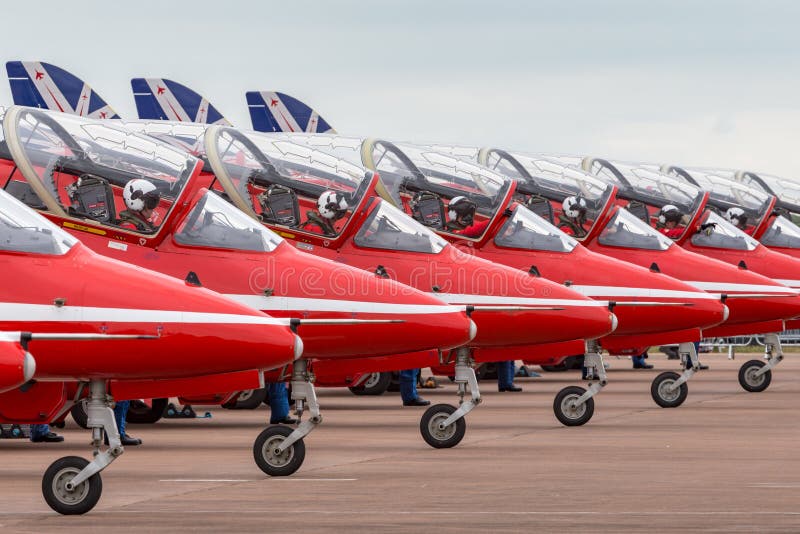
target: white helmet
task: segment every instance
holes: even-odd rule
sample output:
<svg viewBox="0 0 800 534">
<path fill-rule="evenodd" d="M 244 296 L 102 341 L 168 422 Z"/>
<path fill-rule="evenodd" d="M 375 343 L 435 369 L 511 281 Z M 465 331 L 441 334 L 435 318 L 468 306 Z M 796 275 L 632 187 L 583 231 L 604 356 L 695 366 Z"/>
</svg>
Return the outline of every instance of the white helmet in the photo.
<svg viewBox="0 0 800 534">
<path fill-rule="evenodd" d="M 562 203 L 562 209 L 564 214 L 569 217 L 574 219 L 577 218 L 586 211 L 587 206 L 585 201 L 583 198 L 572 196 L 568 196 Z"/>
<path fill-rule="evenodd" d="M 160 195 L 156 190 L 156 186 L 148 180 L 140 179 L 133 179 L 126 184 L 123 191 L 123 196 L 125 204 L 131 211 L 141 211 L 146 208 L 152 210 L 157 206 L 160 199 Z"/>
<path fill-rule="evenodd" d="M 319 214 L 326 219 L 331 219 L 335 220 L 340 218 L 345 214 L 348 204 L 344 196 L 334 191 L 329 190 L 322 193 L 317 202 Z"/>
<path fill-rule="evenodd" d="M 670 204 L 667 204 L 662 207 L 660 211 L 658 220 L 661 225 L 665 225 L 668 221 L 677 223 L 681 221 L 682 215 L 681 211 L 675 206 Z"/>
<path fill-rule="evenodd" d="M 738 227 L 742 227 L 746 224 L 747 218 L 743 209 L 738 207 L 732 207 L 727 210 L 725 214 L 725 218 L 734 225 Z"/>
</svg>

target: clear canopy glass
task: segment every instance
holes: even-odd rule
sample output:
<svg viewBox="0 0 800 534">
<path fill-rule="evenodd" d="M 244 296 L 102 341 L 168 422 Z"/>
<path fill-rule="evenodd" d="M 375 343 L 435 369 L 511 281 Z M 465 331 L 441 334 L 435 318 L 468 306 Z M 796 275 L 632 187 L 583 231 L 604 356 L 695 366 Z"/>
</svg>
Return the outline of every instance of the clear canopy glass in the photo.
<svg viewBox="0 0 800 534">
<path fill-rule="evenodd" d="M 379 206 L 373 210 L 368 219 L 354 238 L 355 244 L 361 247 L 404 251 L 437 254 L 443 250 L 447 244 L 445 240 L 386 201 L 381 201 Z"/>
<path fill-rule="evenodd" d="M 160 140 L 198 157 L 205 157 L 205 149 L 203 141 L 205 132 L 209 125 L 205 124 L 168 121 L 133 120 L 120 121 L 128 130 L 144 134 Z"/>
<path fill-rule="evenodd" d="M 577 241 L 523 206 L 519 204 L 515 209 L 513 214 L 502 227 L 495 238 L 495 244 L 502 247 L 516 248 L 530 250 L 560 252 L 569 253 L 577 246 Z"/>
<path fill-rule="evenodd" d="M 667 250 L 674 242 L 629 212 L 625 209 L 619 208 L 613 218 L 606 226 L 598 237 L 598 241 L 601 245 L 619 247 L 653 250 Z"/>
<path fill-rule="evenodd" d="M 229 249 L 246 251 L 271 252 L 283 241 L 280 237 L 229 203 L 213 192 L 207 191 L 185 219 L 175 235 L 175 241 L 183 245 Z"/>
<path fill-rule="evenodd" d="M 634 199 L 659 209 L 666 205 L 674 205 L 690 220 L 699 208 L 704 193 L 697 187 L 686 182 L 677 180 L 662 173 L 638 164 L 612 162 L 615 168 L 624 176 L 623 180 L 615 176 L 615 182 L 619 184 L 622 192 L 621 196 Z M 605 178 L 609 174 L 603 174 Z"/>
<path fill-rule="evenodd" d="M 774 219 L 772 223 L 761 239 L 761 243 L 769 247 L 780 247 L 785 248 L 800 249 L 800 227 L 782 215 Z"/>
<path fill-rule="evenodd" d="M 358 205 L 365 193 L 373 173 L 362 167 L 325 152 L 289 141 L 286 137 L 253 132 L 245 132 L 231 128 L 220 128 L 210 142 L 215 143 L 214 152 L 222 169 L 215 169 L 218 175 L 221 170 L 227 180 L 222 180 L 223 184 L 229 181 L 235 192 L 251 210 L 255 209 L 257 193 L 273 186 L 289 189 L 300 199 L 310 200 L 315 207 L 317 199 L 325 192 L 335 191 L 347 205 L 346 211 Z M 341 231 L 342 224 L 336 230 Z"/>
<path fill-rule="evenodd" d="M 714 225 L 708 227 L 704 230 L 702 229 L 691 237 L 692 244 L 696 246 L 738 250 L 753 250 L 758 246 L 758 242 L 750 236 L 737 228 L 721 216 L 713 211 L 707 211 L 703 223 L 705 225 Z"/>
<path fill-rule="evenodd" d="M 47 220 L 4 191 L 0 190 L 0 251 L 7 251 L 55 255 L 63 255 L 78 241 L 76 239 Z"/>
<path fill-rule="evenodd" d="M 759 179 L 763 182 L 776 197 L 781 205 L 787 207 L 794 213 L 800 213 L 800 182 L 795 180 L 762 173 L 756 173 L 746 172 L 740 174 L 740 181 L 745 184 L 759 189 L 760 190 L 765 190 Z"/>
</svg>

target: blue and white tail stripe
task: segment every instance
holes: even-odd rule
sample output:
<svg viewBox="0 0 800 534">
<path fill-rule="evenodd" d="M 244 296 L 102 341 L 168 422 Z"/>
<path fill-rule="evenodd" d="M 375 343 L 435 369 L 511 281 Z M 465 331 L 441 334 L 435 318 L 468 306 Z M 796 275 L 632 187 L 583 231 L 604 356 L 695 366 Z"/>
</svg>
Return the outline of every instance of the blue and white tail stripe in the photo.
<svg viewBox="0 0 800 534">
<path fill-rule="evenodd" d="M 167 120 L 231 126 L 230 122 L 204 97 L 187 87 L 171 80 L 160 78 L 133 78 L 131 83 L 139 119 L 162 120 Z"/>
<path fill-rule="evenodd" d="M 269 91 L 251 91 L 246 93 L 247 104 L 254 130 L 268 132 L 281 132 L 336 133 L 334 129 L 314 110 L 302 102 L 284 93 Z"/>
<path fill-rule="evenodd" d="M 85 117 L 103 119 L 116 119 L 120 118 L 114 109 L 110 106 L 85 82 L 63 69 L 47 63 L 31 61 L 8 61 L 6 67 L 13 98 L 15 104 L 41 108 L 73 114 Z"/>
</svg>

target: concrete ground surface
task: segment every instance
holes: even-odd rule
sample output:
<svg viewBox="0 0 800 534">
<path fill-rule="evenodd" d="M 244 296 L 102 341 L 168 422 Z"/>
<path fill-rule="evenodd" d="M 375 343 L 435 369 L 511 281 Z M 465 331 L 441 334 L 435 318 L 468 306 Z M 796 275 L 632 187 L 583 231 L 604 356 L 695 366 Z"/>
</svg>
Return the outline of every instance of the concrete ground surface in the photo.
<svg viewBox="0 0 800 534">
<path fill-rule="evenodd" d="M 712 367 L 690 381 L 688 399 L 680 409 L 659 409 L 650 398 L 650 383 L 658 371 L 675 369 L 678 363 L 654 353 L 655 371 L 633 371 L 629 360 L 610 358 L 609 386 L 596 398 L 595 416 L 586 426 L 567 428 L 558 423 L 552 411 L 553 396 L 563 387 L 580 383 L 578 373 L 543 373 L 542 378 L 519 378 L 523 393 L 498 393 L 495 382 L 481 382 L 485 401 L 469 415 L 466 437 L 455 449 L 434 450 L 422 441 L 417 424 L 425 409 L 401 407 L 396 392 L 377 397 L 355 397 L 345 389 L 319 389 L 325 422 L 306 439 L 306 462 L 293 477 L 268 479 L 254 464 L 251 445 L 263 426 L 268 411 L 231 411 L 212 406 L 212 419 L 164 420 L 152 426 L 131 426 L 130 433 L 144 440 L 144 446 L 129 449 L 103 473 L 103 494 L 95 510 L 84 516 L 63 517 L 50 510 L 41 497 L 41 475 L 52 460 L 69 454 L 90 458 L 89 433 L 69 421 L 61 444 L 34 444 L 21 440 L 0 440 L 2 484 L 0 491 L 0 527 L 4 532 L 123 531 L 368 531 L 445 532 L 485 531 L 544 532 L 755 532 L 800 532 L 800 428 L 797 397 L 800 392 L 800 355 L 789 355 L 774 373 L 771 387 L 763 393 L 746 393 L 736 382 L 739 365 L 760 355 L 739 354 L 734 362 L 721 353 L 702 356 Z M 456 401 L 455 387 L 445 380 L 444 387 L 420 392 L 435 403 Z"/>
</svg>

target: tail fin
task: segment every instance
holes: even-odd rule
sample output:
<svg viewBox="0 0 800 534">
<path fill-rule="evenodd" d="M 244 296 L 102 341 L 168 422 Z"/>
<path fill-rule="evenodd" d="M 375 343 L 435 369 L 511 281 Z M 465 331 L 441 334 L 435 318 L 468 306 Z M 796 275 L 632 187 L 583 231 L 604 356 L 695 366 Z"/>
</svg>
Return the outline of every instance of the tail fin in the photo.
<svg viewBox="0 0 800 534">
<path fill-rule="evenodd" d="M 30 61 L 8 61 L 6 67 L 13 98 L 15 104 L 41 108 L 94 118 L 120 119 L 119 115 L 87 84 L 66 70 L 47 63 Z"/>
<path fill-rule="evenodd" d="M 251 91 L 246 93 L 247 102 L 253 128 L 257 131 L 276 132 L 297 132 L 336 133 L 334 129 L 314 110 L 302 102 L 284 93 L 265 91 L 257 92 Z"/>
<path fill-rule="evenodd" d="M 139 119 L 173 120 L 174 121 L 229 125 L 231 124 L 209 101 L 188 87 L 167 79 L 159 78 L 133 78 L 131 83 Z"/>
</svg>

